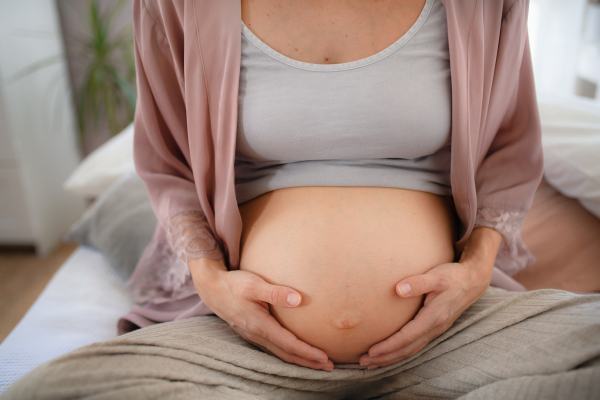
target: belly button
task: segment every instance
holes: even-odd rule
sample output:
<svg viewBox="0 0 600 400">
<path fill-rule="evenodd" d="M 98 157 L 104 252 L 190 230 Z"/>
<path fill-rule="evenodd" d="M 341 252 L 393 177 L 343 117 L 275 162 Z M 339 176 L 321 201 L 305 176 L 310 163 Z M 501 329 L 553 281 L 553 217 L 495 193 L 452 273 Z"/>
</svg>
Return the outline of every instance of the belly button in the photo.
<svg viewBox="0 0 600 400">
<path fill-rule="evenodd" d="M 334 326 L 340 329 L 351 329 L 355 327 L 360 323 L 359 319 L 355 316 L 347 313 L 343 313 L 340 317 L 334 319 L 333 322 Z"/>
</svg>

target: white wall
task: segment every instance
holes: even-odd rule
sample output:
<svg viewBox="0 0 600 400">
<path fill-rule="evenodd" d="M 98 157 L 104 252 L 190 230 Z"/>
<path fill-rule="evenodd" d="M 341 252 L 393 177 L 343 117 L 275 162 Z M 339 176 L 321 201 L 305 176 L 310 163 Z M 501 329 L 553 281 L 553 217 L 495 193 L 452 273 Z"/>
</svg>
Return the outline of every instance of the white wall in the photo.
<svg viewBox="0 0 600 400">
<path fill-rule="evenodd" d="M 38 71 L 18 81 L 10 81 L 13 74 L 27 66 L 46 57 L 63 53 L 63 42 L 55 2 L 51 0 L 0 0 L 0 95 L 2 99 L 4 121 L 0 127 L 0 142 L 4 147 L 0 154 L 4 161 L 3 173 L 12 174 L 8 184 L 17 179 L 20 187 L 4 187 L 5 198 L 18 196 L 21 189 L 24 194 L 23 204 L 16 205 L 26 210 L 32 240 L 39 254 L 45 254 L 57 244 L 65 231 L 81 214 L 84 208 L 83 200 L 69 194 L 62 189 L 62 184 L 80 161 L 80 156 L 76 140 L 76 127 L 74 109 L 69 91 L 67 69 L 64 61 Z M 0 237 L 4 243 L 12 241 L 10 233 L 0 232 Z M 14 235 L 12 242 L 24 242 L 23 238 Z M 7 208 L 16 206 L 4 203 L 0 207 Z"/>
<path fill-rule="evenodd" d="M 530 0 L 528 25 L 537 93 L 572 96 L 576 94 L 576 84 L 578 76 L 600 85 L 600 4 L 591 4 L 586 0 Z M 600 102 L 600 88 L 596 92 L 596 101 Z"/>
</svg>

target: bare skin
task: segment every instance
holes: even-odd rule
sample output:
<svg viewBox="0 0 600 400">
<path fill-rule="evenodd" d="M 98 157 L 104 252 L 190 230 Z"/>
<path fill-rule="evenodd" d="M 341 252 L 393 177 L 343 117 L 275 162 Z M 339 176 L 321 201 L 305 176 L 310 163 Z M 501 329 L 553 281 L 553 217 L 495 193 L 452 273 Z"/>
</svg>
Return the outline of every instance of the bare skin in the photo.
<svg viewBox="0 0 600 400">
<path fill-rule="evenodd" d="M 400 298 L 395 291 L 395 285 L 404 278 L 424 273 L 438 265 L 454 261 L 455 223 L 451 198 L 424 192 L 384 187 L 294 187 L 272 191 L 239 206 L 243 224 L 240 269 L 254 273 L 270 283 L 293 288 L 301 294 L 303 301 L 301 306 L 294 308 L 270 307 L 270 311 L 280 324 L 305 342 L 324 351 L 334 363 L 354 363 L 374 345 L 391 336 L 415 316 L 423 301 L 422 296 L 409 299 Z"/>
<path fill-rule="evenodd" d="M 319 64 L 335 64 L 351 62 L 372 56 L 390 46 L 406 33 L 418 18 L 425 4 L 425 0 L 330 0 L 326 1 L 318 0 L 241 0 L 242 21 L 258 38 L 270 47 L 282 54 L 297 61 Z"/>
<path fill-rule="evenodd" d="M 370 368 L 387 365 L 412 355 L 446 330 L 458 316 L 484 293 L 490 280 L 493 264 L 502 236 L 488 227 L 474 230 L 459 262 L 454 262 L 453 243 L 456 239 L 455 210 L 449 198 L 429 193 L 402 189 L 371 187 L 301 187 L 276 190 L 240 205 L 243 226 L 240 271 L 227 271 L 222 261 L 203 259 L 190 261 L 190 269 L 200 297 L 241 336 L 271 354 L 291 363 L 317 369 L 332 370 L 334 362 L 358 362 Z M 289 58 L 313 64 L 339 64 L 367 58 L 385 49 L 406 33 L 418 18 L 426 0 L 280 0 L 241 0 L 243 22 L 265 44 Z M 408 293 L 400 291 L 406 283 L 412 288 Z"/>
</svg>

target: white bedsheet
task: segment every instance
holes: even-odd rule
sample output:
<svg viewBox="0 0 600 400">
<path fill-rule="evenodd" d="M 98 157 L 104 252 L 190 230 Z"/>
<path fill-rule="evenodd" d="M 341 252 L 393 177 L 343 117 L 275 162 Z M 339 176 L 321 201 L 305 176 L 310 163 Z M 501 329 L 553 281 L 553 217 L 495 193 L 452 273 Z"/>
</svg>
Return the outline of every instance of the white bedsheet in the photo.
<svg viewBox="0 0 600 400">
<path fill-rule="evenodd" d="M 60 268 L 36 301 L 16 327 L 0 345 L 0 394 L 4 391 L 15 381 L 36 367 L 56 357 L 88 344 L 116 337 L 116 324 L 119 317 L 127 313 L 133 304 L 132 297 L 124 289 L 125 279 L 113 269 L 102 253 L 85 246 L 79 246 Z"/>
</svg>

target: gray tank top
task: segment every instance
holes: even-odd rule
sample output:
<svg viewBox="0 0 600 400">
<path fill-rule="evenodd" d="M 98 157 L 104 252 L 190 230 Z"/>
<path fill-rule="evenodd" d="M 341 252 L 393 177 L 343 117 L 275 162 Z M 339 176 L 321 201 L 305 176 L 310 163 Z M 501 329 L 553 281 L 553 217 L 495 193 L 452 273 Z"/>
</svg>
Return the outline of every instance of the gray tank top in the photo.
<svg viewBox="0 0 600 400">
<path fill-rule="evenodd" d="M 241 55 L 235 171 L 235 186 L 238 205 L 270 191 L 282 188 L 301 186 L 373 186 L 402 188 L 428 192 L 440 195 L 451 195 L 450 172 L 451 126 L 451 83 L 445 7 L 440 0 L 426 0 L 426 4 L 413 26 L 395 43 L 375 55 L 353 62 L 326 65 L 301 62 L 284 56 L 262 42 L 242 22 Z"/>
</svg>

